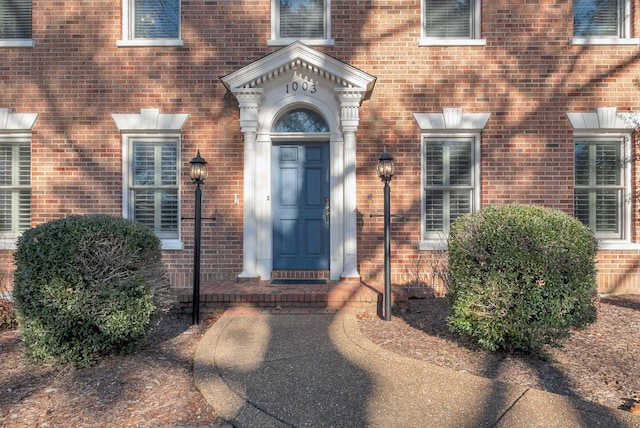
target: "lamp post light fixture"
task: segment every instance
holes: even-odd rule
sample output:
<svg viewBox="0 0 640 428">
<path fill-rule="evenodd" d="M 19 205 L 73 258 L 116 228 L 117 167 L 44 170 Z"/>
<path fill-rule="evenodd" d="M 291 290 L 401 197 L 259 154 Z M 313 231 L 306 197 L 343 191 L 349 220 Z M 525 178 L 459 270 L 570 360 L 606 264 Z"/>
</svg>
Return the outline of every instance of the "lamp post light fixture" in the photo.
<svg viewBox="0 0 640 428">
<path fill-rule="evenodd" d="M 193 325 L 199 324 L 200 290 L 200 255 L 201 221 L 201 206 L 202 192 L 200 187 L 204 182 L 208 176 L 207 163 L 200 155 L 199 149 L 196 156 L 190 162 L 190 177 L 196 186 L 195 193 L 194 251 L 193 284 L 193 297 L 192 320 Z"/>
<path fill-rule="evenodd" d="M 395 172 L 395 167 L 392 156 L 388 154 L 385 148 L 376 165 L 376 170 L 378 175 L 384 183 L 384 308 L 384 317 L 385 321 L 391 321 L 391 265 L 390 256 L 391 250 L 390 227 L 390 188 L 389 184 Z"/>
</svg>

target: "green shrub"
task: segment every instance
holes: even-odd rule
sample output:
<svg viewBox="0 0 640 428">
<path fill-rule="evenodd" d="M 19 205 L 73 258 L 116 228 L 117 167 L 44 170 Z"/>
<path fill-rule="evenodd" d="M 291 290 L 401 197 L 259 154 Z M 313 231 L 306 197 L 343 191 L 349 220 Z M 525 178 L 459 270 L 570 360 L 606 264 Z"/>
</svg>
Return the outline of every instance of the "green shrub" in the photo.
<svg viewBox="0 0 640 428">
<path fill-rule="evenodd" d="M 525 205 L 510 204 L 489 207 L 460 218 L 454 223 L 448 242 L 450 275 L 448 300 L 451 307 L 450 328 L 475 340 L 480 346 L 493 350 L 497 349 L 535 351 L 545 344 L 557 346 L 569 335 L 572 328 L 581 328 L 596 320 L 596 275 L 595 258 L 598 245 L 590 229 L 561 211 Z"/>
<path fill-rule="evenodd" d="M 13 291 L 20 331 L 28 353 L 33 359 L 64 364 L 69 363 L 81 366 L 91 365 L 104 354 L 130 351 L 133 346 L 143 341 L 150 328 L 152 316 L 158 307 L 168 302 L 168 284 L 161 258 L 160 241 L 149 228 L 131 220 L 103 215 L 86 215 L 54 220 L 25 231 L 19 239 L 14 257 L 16 265 Z"/>
</svg>

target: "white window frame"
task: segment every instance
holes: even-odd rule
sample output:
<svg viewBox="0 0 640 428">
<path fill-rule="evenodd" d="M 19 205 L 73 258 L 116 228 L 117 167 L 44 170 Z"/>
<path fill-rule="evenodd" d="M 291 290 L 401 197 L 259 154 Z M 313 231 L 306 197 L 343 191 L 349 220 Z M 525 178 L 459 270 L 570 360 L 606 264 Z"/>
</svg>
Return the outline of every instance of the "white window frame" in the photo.
<svg viewBox="0 0 640 428">
<path fill-rule="evenodd" d="M 21 146 L 28 146 L 29 150 L 29 161 L 32 165 L 31 148 L 31 134 L 15 133 L 17 134 L 0 134 L 0 143 L 10 145 L 14 151 L 11 160 L 13 165 L 12 169 L 13 173 L 13 181 L 18 180 L 17 173 L 19 172 L 18 165 L 19 158 L 15 157 L 15 151 Z M 0 231 L 0 240 L 8 242 L 14 245 L 17 238 L 22 234 L 23 230 L 13 230 L 9 231 Z M 19 203 L 15 200 L 16 194 L 13 194 L 11 208 L 11 218 L 12 229 L 19 219 Z M 28 190 L 30 193 L 32 188 L 31 179 L 31 172 L 30 170 L 29 184 L 24 185 L 14 184 L 3 186 L 0 190 Z M 0 248 L 5 248 L 1 243 Z"/>
<path fill-rule="evenodd" d="M 122 189 L 123 201 L 123 217 L 129 218 L 131 201 L 129 193 L 131 156 L 130 143 L 129 138 L 146 137 L 162 138 L 166 137 L 179 139 L 178 153 L 181 154 L 181 131 L 188 118 L 188 114 L 161 114 L 159 109 L 141 109 L 140 114 L 111 114 L 122 135 L 123 185 Z M 182 250 L 184 246 L 181 238 L 181 180 L 178 180 L 178 239 L 161 239 L 162 249 L 173 250 Z M 178 160 L 178 177 L 182 176 L 180 170 L 180 154 Z"/>
<path fill-rule="evenodd" d="M 418 249 L 423 250 L 446 249 L 446 241 L 448 237 L 448 231 L 430 232 L 426 232 L 426 192 L 427 188 L 426 179 L 426 172 L 427 168 L 426 159 L 426 148 L 429 141 L 454 140 L 467 141 L 471 141 L 471 181 L 472 179 L 471 188 L 472 195 L 471 202 L 471 213 L 480 209 L 481 200 L 480 183 L 481 177 L 480 164 L 480 147 L 481 135 L 479 131 L 477 132 L 443 132 L 425 133 L 421 134 L 421 240 Z"/>
<path fill-rule="evenodd" d="M 5 140 L 15 139 L 15 141 L 20 142 L 29 143 L 31 148 L 32 140 L 32 129 L 38 117 L 38 113 L 12 113 L 10 108 L 0 108 L 0 133 Z M 17 239 L 20 233 L 6 233 L 0 235 L 0 249 L 15 249 Z M 32 151 L 30 150 L 31 162 L 33 166 L 32 155 Z M 32 187 L 32 174 L 31 172 L 30 183 Z"/>
<path fill-rule="evenodd" d="M 176 144 L 177 153 L 176 166 L 176 183 L 175 188 L 178 200 L 177 203 L 178 209 L 176 222 L 177 226 L 176 237 L 165 237 L 158 235 L 161 240 L 163 249 L 183 249 L 181 237 L 181 189 L 180 183 L 181 171 L 180 164 L 181 142 L 181 135 L 169 133 L 154 134 L 122 133 L 123 149 L 123 189 L 122 212 L 124 218 L 134 219 L 134 215 L 135 205 L 133 201 L 133 194 L 135 189 L 133 175 L 133 147 L 135 142 L 163 142 L 169 144 Z"/>
<path fill-rule="evenodd" d="M 7 47 L 34 47 L 33 36 L 33 28 L 32 33 L 30 38 L 17 38 L 13 39 L 5 38 L 0 38 L 0 48 Z M 33 9 L 31 18 L 32 20 L 33 14 Z"/>
<path fill-rule="evenodd" d="M 640 244 L 632 242 L 631 225 L 634 220 L 632 206 L 636 201 L 631 197 L 633 189 L 632 184 L 632 171 L 633 167 L 630 163 L 632 159 L 631 136 L 640 122 L 640 114 L 632 112 L 618 112 L 616 107 L 597 107 L 595 112 L 568 112 L 567 117 L 574 131 L 573 149 L 575 150 L 575 140 L 582 138 L 624 138 L 625 147 L 623 147 L 623 164 L 626 168 L 624 178 L 625 194 L 623 198 L 625 205 L 622 210 L 624 239 L 599 239 L 599 248 L 609 250 L 640 250 Z M 575 164 L 575 152 L 572 160 Z M 574 177 L 572 184 L 576 182 Z"/>
<path fill-rule="evenodd" d="M 470 0 L 471 18 L 471 33 L 470 37 L 428 37 L 426 31 L 426 16 L 428 12 L 426 0 L 421 0 L 421 34 L 419 42 L 419 46 L 482 46 L 486 45 L 486 40 L 481 38 L 481 0 Z"/>
<path fill-rule="evenodd" d="M 575 164 L 575 147 L 577 141 L 610 141 L 614 140 L 618 141 L 621 146 L 620 157 L 619 161 L 621 170 L 623 193 L 621 199 L 622 207 L 620 207 L 620 237 L 612 237 L 605 233 L 600 234 L 594 231 L 595 235 L 599 242 L 599 248 L 614 249 L 627 248 L 631 245 L 634 245 L 631 240 L 632 209 L 633 201 L 632 195 L 631 158 L 631 132 L 614 132 L 592 131 L 590 132 L 574 132 L 574 166 Z M 575 178 L 575 166 L 573 184 L 576 188 Z"/>
<path fill-rule="evenodd" d="M 116 46 L 121 47 L 143 47 L 164 46 L 168 47 L 177 46 L 183 46 L 184 42 L 181 38 L 181 26 L 182 17 L 181 13 L 182 1 L 179 0 L 178 7 L 179 11 L 178 30 L 178 38 L 134 38 L 134 16 L 133 9 L 135 0 L 122 0 L 122 39 L 116 42 Z"/>
<path fill-rule="evenodd" d="M 640 38 L 632 38 L 632 9 L 631 0 L 617 0 L 622 17 L 618 21 L 618 37 L 604 36 L 600 36 L 572 37 L 571 41 L 573 45 L 638 45 L 640 42 Z M 572 10 L 572 20 L 574 15 L 573 8 Z"/>
<path fill-rule="evenodd" d="M 312 46 L 333 46 L 335 42 L 331 37 L 331 0 L 324 0 L 325 4 L 325 12 L 324 27 L 325 38 L 281 38 L 279 29 L 280 23 L 280 0 L 271 0 L 271 39 L 267 43 L 268 46 L 286 46 L 298 40 L 307 45 Z"/>
</svg>

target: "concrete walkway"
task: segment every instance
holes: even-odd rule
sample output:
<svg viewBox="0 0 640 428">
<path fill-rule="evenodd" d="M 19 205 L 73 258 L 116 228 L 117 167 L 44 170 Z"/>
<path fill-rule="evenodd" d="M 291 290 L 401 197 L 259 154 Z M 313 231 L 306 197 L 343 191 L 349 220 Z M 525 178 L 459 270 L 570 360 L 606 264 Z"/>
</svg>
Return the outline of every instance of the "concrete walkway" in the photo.
<svg viewBox="0 0 640 428">
<path fill-rule="evenodd" d="M 277 315 L 248 310 L 229 310 L 206 333 L 196 351 L 194 366 L 196 385 L 226 424 L 235 427 L 484 427 L 640 427 L 640 416 L 591 403 L 516 385 L 499 382 L 447 369 L 394 354 L 372 343 L 361 334 L 354 315 L 340 313 L 333 315 Z"/>
</svg>

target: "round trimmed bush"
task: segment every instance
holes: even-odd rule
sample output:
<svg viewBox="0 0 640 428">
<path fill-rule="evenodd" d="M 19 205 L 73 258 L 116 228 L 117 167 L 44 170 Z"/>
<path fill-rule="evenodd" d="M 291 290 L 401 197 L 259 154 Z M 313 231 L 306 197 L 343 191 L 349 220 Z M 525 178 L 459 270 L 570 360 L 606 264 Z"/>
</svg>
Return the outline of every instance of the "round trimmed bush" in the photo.
<svg viewBox="0 0 640 428">
<path fill-rule="evenodd" d="M 499 349 L 533 351 L 546 344 L 556 346 L 569 335 L 572 328 L 581 328 L 596 320 L 596 262 L 597 242 L 591 230 L 575 219 L 558 210 L 518 204 L 488 207 L 456 219 L 448 241 L 449 261 L 449 290 L 448 299 L 451 309 L 449 324 L 451 329 L 473 339 L 481 346 L 493 350 Z"/>
<path fill-rule="evenodd" d="M 80 366 L 90 365 L 106 354 L 130 351 L 134 345 L 142 342 L 148 333 L 154 311 L 168 302 L 168 284 L 161 258 L 160 241 L 149 228 L 132 220 L 104 215 L 72 216 L 48 222 L 25 231 L 19 239 L 14 257 L 16 265 L 13 292 L 20 331 L 28 353 L 33 359 L 63 364 L 69 363 Z"/>
</svg>

